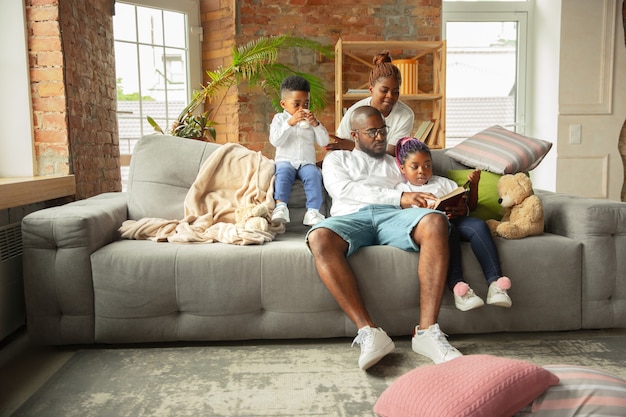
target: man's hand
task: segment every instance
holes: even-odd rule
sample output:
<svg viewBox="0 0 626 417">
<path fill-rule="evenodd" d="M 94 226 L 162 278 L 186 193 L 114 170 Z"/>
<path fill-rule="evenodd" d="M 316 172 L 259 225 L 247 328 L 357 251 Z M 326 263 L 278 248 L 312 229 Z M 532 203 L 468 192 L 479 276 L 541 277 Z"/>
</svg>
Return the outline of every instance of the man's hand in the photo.
<svg viewBox="0 0 626 417">
<path fill-rule="evenodd" d="M 400 203 L 402 208 L 408 208 L 415 207 L 428 208 L 432 201 L 437 199 L 434 195 L 430 193 L 420 192 L 402 192 L 401 199 Z"/>
<path fill-rule="evenodd" d="M 324 148 L 327 150 L 353 150 L 355 145 L 353 141 L 340 138 L 334 135 L 329 134 L 329 136 L 332 141 Z"/>
</svg>

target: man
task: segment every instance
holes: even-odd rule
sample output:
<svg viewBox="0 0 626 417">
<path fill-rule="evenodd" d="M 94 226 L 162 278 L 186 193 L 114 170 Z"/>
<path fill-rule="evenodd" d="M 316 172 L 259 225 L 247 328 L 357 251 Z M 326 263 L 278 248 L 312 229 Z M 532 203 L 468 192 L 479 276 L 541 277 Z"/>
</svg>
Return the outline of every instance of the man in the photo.
<svg viewBox="0 0 626 417">
<path fill-rule="evenodd" d="M 412 340 L 412 350 L 439 363 L 461 356 L 460 352 L 450 345 L 436 323 L 445 286 L 449 255 L 448 246 L 449 224 L 445 213 L 420 207 L 427 207 L 427 199 L 435 199 L 431 193 L 401 192 L 393 188 L 404 180 L 393 158 L 387 154 L 386 126 L 382 114 L 372 106 L 363 106 L 354 111 L 351 118 L 352 137 L 356 147 L 351 151 L 334 151 L 327 154 L 323 164 L 323 179 L 326 188 L 333 200 L 330 217 L 312 227 L 307 236 L 307 242 L 314 257 L 317 270 L 322 280 L 347 316 L 353 321 L 359 330 L 354 342 L 361 345 L 359 364 L 361 369 L 368 369 L 393 350 L 395 345 L 383 329 L 377 327 L 369 315 L 358 289 L 356 278 L 346 258 L 362 247 L 373 245 L 390 245 L 404 250 L 420 252 L 420 260 L 417 273 L 420 285 L 420 316 Z"/>
</svg>

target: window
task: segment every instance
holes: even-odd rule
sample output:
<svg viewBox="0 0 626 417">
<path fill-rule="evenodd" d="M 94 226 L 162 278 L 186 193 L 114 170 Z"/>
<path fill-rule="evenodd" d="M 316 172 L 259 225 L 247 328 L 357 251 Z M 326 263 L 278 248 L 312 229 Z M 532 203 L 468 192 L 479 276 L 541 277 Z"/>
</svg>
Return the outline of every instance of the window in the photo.
<svg viewBox="0 0 626 417">
<path fill-rule="evenodd" d="M 524 134 L 525 120 L 526 54 L 528 13 L 532 3 L 527 1 L 443 1 L 443 30 L 447 48 L 446 79 L 446 146 L 451 147 L 477 132 L 496 124 Z"/>
<path fill-rule="evenodd" d="M 131 2 L 117 1 L 115 5 L 114 27 L 118 115 L 118 126 L 122 169 L 123 189 L 125 189 L 128 167 L 134 146 L 142 136 L 152 133 L 154 130 L 147 120 L 148 116 L 152 117 L 162 129 L 167 130 L 189 101 L 192 93 L 191 86 L 201 85 L 200 38 L 198 3 L 190 0 L 171 2 L 160 0 L 140 0 Z"/>
</svg>

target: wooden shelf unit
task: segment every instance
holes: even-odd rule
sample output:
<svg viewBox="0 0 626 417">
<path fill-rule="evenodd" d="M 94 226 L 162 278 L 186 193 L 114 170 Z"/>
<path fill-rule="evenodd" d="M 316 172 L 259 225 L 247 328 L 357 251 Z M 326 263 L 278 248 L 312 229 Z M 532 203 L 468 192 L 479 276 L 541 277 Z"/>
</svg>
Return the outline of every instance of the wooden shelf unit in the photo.
<svg viewBox="0 0 626 417">
<path fill-rule="evenodd" d="M 428 117 L 435 124 L 427 140 L 428 145 L 433 149 L 445 148 L 445 96 L 446 74 L 446 54 L 445 41 L 343 41 L 340 37 L 335 46 L 335 130 L 338 129 L 343 113 L 343 109 L 348 107 L 357 101 L 370 96 L 370 93 L 348 93 L 348 89 L 366 89 L 370 86 L 367 81 L 360 85 L 348 85 L 344 77 L 344 65 L 348 59 L 354 60 L 369 69 L 373 68 L 372 59 L 375 54 L 385 50 L 389 50 L 393 59 L 415 59 L 418 63 L 418 74 L 421 68 L 432 66 L 432 82 L 423 83 L 428 87 L 428 91 L 422 91 L 422 82 L 418 83 L 418 94 L 402 94 L 399 100 L 412 107 L 416 116 L 413 134 L 421 121 L 425 120 L 424 112 L 428 113 Z M 369 71 L 365 70 L 366 78 Z M 402 56 L 396 56 L 399 52 Z M 421 107 L 416 111 L 417 106 Z"/>
</svg>

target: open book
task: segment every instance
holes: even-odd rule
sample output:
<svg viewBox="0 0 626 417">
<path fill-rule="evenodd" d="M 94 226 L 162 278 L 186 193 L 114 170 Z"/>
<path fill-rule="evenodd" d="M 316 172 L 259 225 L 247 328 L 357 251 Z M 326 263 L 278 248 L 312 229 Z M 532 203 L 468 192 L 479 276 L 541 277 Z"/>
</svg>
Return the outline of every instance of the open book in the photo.
<svg viewBox="0 0 626 417">
<path fill-rule="evenodd" d="M 467 189 L 459 186 L 459 187 L 447 194 L 441 197 L 434 201 L 433 208 L 444 212 L 446 207 L 453 207 L 458 205 L 460 200 L 467 193 Z"/>
</svg>

